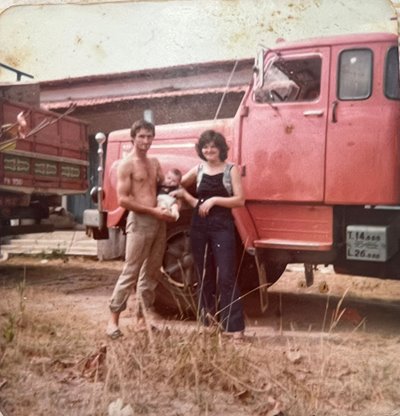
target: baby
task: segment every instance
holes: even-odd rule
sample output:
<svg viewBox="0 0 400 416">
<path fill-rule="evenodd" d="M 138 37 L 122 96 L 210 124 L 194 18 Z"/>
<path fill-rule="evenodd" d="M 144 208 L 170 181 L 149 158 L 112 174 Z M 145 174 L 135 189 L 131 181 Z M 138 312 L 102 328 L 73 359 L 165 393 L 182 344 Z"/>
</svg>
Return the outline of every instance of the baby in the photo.
<svg viewBox="0 0 400 416">
<path fill-rule="evenodd" d="M 175 219 L 176 222 L 179 218 L 179 203 L 176 198 L 168 194 L 172 191 L 178 189 L 181 181 L 182 175 L 181 171 L 178 169 L 169 169 L 165 175 L 164 181 L 158 186 L 157 199 L 157 206 L 160 207 L 167 208 Z"/>
</svg>

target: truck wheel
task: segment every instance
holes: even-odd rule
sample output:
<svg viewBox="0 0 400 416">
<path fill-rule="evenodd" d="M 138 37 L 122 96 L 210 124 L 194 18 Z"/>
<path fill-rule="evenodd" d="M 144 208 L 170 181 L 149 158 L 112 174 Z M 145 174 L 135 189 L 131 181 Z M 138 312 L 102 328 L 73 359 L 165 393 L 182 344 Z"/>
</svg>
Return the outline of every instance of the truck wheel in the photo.
<svg viewBox="0 0 400 416">
<path fill-rule="evenodd" d="M 158 309 L 165 312 L 177 314 L 181 317 L 190 316 L 195 316 L 197 303 L 196 296 L 196 279 L 192 255 L 190 250 L 189 231 L 189 223 L 170 229 L 167 233 L 167 244 L 163 262 L 162 273 L 156 292 L 156 305 Z"/>
</svg>

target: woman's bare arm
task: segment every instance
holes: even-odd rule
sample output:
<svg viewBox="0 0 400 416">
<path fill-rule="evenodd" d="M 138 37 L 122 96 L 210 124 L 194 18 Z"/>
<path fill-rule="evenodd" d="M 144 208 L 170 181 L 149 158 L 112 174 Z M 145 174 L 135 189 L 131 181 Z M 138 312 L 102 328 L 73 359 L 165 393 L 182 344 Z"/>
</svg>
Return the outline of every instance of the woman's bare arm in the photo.
<svg viewBox="0 0 400 416">
<path fill-rule="evenodd" d="M 185 200 L 191 207 L 195 207 L 197 205 L 198 199 L 189 193 L 186 188 L 189 187 L 196 181 L 198 166 L 195 166 L 187 172 L 182 176 L 181 185 L 179 189 L 172 192 L 170 194 L 175 197 Z"/>
</svg>

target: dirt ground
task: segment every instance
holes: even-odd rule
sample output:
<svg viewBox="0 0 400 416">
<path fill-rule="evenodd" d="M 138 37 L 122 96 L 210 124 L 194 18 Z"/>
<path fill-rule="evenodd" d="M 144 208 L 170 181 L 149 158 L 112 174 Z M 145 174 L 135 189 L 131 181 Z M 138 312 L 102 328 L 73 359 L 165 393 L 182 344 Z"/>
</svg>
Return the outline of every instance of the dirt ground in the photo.
<svg viewBox="0 0 400 416">
<path fill-rule="evenodd" d="M 277 284 L 270 289 L 269 308 L 263 315 L 254 316 L 255 294 L 245 299 L 247 321 L 245 341 L 237 344 L 217 333 L 203 334 L 195 321 L 167 317 L 154 328 L 138 333 L 134 326 L 131 305 L 122 316 L 121 328 L 126 336 L 116 341 L 109 341 L 104 334 L 108 313 L 107 302 L 122 265 L 121 261 L 99 262 L 89 258 L 70 257 L 65 258 L 22 257 L 15 256 L 0 264 L 0 409 L 4 415 L 107 415 L 111 416 L 152 415 L 174 416 L 190 414 L 224 416 L 252 415 L 277 416 L 327 415 L 390 416 L 400 415 L 400 362 L 400 282 L 367 278 L 335 275 L 330 268 L 319 267 L 315 272 L 315 284 L 306 288 L 302 265 L 291 265 Z"/>
</svg>

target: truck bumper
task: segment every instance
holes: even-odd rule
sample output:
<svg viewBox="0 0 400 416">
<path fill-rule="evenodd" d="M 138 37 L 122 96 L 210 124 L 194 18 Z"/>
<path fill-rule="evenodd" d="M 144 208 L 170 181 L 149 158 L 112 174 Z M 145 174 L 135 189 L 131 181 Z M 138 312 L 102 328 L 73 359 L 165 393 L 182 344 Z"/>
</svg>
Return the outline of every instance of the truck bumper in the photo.
<svg viewBox="0 0 400 416">
<path fill-rule="evenodd" d="M 103 211 L 99 211 L 95 209 L 88 209 L 83 212 L 83 223 L 86 228 L 86 233 L 91 236 L 96 240 L 107 239 L 109 238 L 109 234 L 107 226 L 107 212 Z"/>
</svg>

